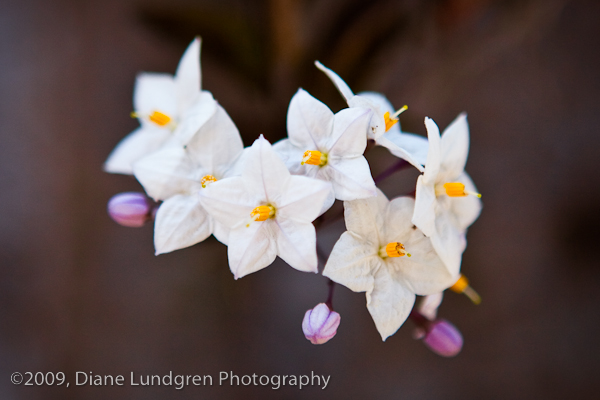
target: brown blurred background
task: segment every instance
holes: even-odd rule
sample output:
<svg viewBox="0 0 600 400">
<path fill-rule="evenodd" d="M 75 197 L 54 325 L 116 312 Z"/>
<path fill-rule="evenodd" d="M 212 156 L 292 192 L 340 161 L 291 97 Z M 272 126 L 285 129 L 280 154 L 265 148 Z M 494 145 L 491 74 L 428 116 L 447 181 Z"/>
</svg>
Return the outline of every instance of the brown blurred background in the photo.
<svg viewBox="0 0 600 400">
<path fill-rule="evenodd" d="M 0 22 L 0 399 L 335 398 L 410 399 L 591 399 L 599 396 L 600 266 L 597 258 L 600 236 L 599 175 L 600 3 L 596 1 L 392 0 L 252 0 L 88 0 L 2 0 Z M 411 338 L 411 322 L 383 344 L 365 307 L 365 296 L 338 286 L 334 303 L 343 320 L 335 338 L 324 346 L 311 346 L 299 328 L 305 311 L 327 298 L 326 280 L 320 276 L 300 273 L 281 262 L 235 282 L 226 264 L 226 248 L 214 239 L 168 255 L 153 256 L 152 225 L 139 229 L 119 227 L 105 214 L 106 201 L 117 192 L 141 189 L 133 178 L 102 173 L 102 163 L 119 140 L 138 125 L 129 116 L 134 79 L 139 71 L 173 72 L 184 49 L 196 34 L 203 37 L 202 63 L 204 88 L 212 92 L 238 125 L 247 146 L 262 132 L 271 142 L 285 136 L 285 114 L 290 98 L 300 85 L 337 111 L 344 103 L 327 78 L 311 64 L 316 58 L 339 73 L 354 90 L 383 91 L 396 106 L 410 105 L 402 120 L 404 130 L 424 134 L 423 118 L 430 115 L 443 128 L 463 109 L 470 114 L 471 152 L 467 169 L 483 194 L 484 212 L 469 232 L 463 268 L 484 301 L 475 307 L 463 296 L 448 293 L 439 313 L 460 327 L 466 341 L 462 353 L 454 359 L 442 359 Z M 74 386 L 74 371 L 92 371 L 98 374 L 210 374 L 216 379 L 213 387 L 162 388 Z M 331 374 L 328 388 L 218 387 L 219 371 L 264 375 Z M 71 388 L 14 386 L 9 381 L 11 372 L 64 371 L 70 378 Z M 388 195 L 399 195 L 415 182 L 416 173 L 406 171 L 382 185 Z M 375 150 L 369 158 L 375 175 L 394 161 L 386 150 Z M 330 247 L 342 228 L 337 224 L 319 235 Z"/>
</svg>

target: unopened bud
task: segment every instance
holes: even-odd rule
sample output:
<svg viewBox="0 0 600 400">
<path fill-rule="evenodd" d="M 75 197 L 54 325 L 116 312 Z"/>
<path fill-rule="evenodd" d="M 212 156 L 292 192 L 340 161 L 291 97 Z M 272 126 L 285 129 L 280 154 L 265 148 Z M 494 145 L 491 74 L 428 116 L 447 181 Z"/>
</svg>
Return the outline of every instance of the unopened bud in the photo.
<svg viewBox="0 0 600 400">
<path fill-rule="evenodd" d="M 448 321 L 443 319 L 438 319 L 429 326 L 423 341 L 433 352 L 441 356 L 448 357 L 456 356 L 461 350 L 463 345 L 463 339 L 459 330 L 452 324 Z"/>
<path fill-rule="evenodd" d="M 143 193 L 133 192 L 126 192 L 124 193 L 120 193 L 114 196 L 109 200 L 107 208 L 109 216 L 120 225 L 128 227 L 139 227 L 143 226 L 145 222 L 152 218 L 153 209 L 152 204 L 148 198 Z"/>
<path fill-rule="evenodd" d="M 325 303 L 321 303 L 312 309 L 307 311 L 303 320 L 302 327 L 305 337 L 314 344 L 321 344 L 325 343 L 335 336 L 341 319 L 339 313 L 332 311 Z"/>
</svg>

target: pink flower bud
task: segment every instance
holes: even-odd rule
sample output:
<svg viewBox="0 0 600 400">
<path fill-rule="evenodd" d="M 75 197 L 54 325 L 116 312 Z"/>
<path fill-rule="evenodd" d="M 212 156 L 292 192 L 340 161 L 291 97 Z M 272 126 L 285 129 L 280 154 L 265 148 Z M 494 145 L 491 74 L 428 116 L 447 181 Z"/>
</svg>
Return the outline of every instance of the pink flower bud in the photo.
<svg viewBox="0 0 600 400">
<path fill-rule="evenodd" d="M 314 344 L 321 344 L 325 343 L 335 336 L 341 318 L 339 313 L 333 311 L 324 303 L 320 303 L 314 308 L 306 312 L 303 320 L 302 327 L 305 337 Z"/>
<path fill-rule="evenodd" d="M 141 227 L 147 220 L 151 219 L 152 209 L 152 204 L 148 198 L 142 193 L 134 192 L 118 193 L 109 200 L 107 208 L 109 216 L 120 225 L 128 227 Z"/>
<path fill-rule="evenodd" d="M 441 356 L 448 357 L 456 356 L 461 351 L 463 344 L 463 339 L 459 330 L 452 324 L 448 321 L 443 319 L 439 319 L 430 324 L 428 331 L 423 340 L 424 343 L 435 353 Z"/>
</svg>

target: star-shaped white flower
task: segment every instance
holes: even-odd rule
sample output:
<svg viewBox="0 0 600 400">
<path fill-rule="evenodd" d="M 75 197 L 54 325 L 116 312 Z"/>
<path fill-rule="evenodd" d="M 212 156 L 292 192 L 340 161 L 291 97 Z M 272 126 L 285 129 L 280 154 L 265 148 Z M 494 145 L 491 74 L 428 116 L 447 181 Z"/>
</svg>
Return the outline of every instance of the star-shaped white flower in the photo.
<svg viewBox="0 0 600 400">
<path fill-rule="evenodd" d="M 429 150 L 424 173 L 418 179 L 416 189 L 416 198 L 415 209 L 412 222 L 431 238 L 433 246 L 446 265 L 449 271 L 458 279 L 462 255 L 466 245 L 466 230 L 477 218 L 481 211 L 481 204 L 480 197 L 469 175 L 464 171 L 469 149 L 469 129 L 465 113 L 458 116 L 446 129 L 440 139 L 439 129 L 433 120 L 426 118 L 425 123 L 428 132 L 429 144 Z"/>
<path fill-rule="evenodd" d="M 407 318 L 415 301 L 415 294 L 426 295 L 440 292 L 454 283 L 455 279 L 449 273 L 431 245 L 431 241 L 419 230 L 414 227 L 410 220 L 414 207 L 414 200 L 409 197 L 402 197 L 389 201 L 380 191 L 376 197 L 360 200 L 344 202 L 344 211 L 347 230 L 342 235 L 334 247 L 323 272 L 324 275 L 356 292 L 366 292 L 367 307 L 383 340 L 395 333 Z"/>
<path fill-rule="evenodd" d="M 283 162 L 261 135 L 246 153 L 241 176 L 225 179 L 214 183 L 200 193 L 201 203 L 215 219 L 231 229 L 229 237 L 228 254 L 230 268 L 236 279 L 257 271 L 268 266 L 279 256 L 291 266 L 297 270 L 317 273 L 316 232 L 312 222 L 319 214 L 332 189 L 329 183 L 308 177 L 291 175 Z"/>
<path fill-rule="evenodd" d="M 204 240 L 212 233 L 220 241 L 226 245 L 229 231 L 213 219 L 200 204 L 198 192 L 211 183 L 236 174 L 235 166 L 243 150 L 243 143 L 236 127 L 222 107 L 217 104 L 215 113 L 205 122 L 198 126 L 186 146 L 173 142 L 162 149 L 134 163 L 134 174 L 149 195 L 156 200 L 164 200 L 156 213 L 154 242 L 157 255 L 190 246 Z M 189 120 L 186 127 L 191 131 L 193 124 Z"/>
<path fill-rule="evenodd" d="M 104 166 L 105 171 L 113 173 L 132 174 L 134 162 L 159 149 L 174 136 L 174 131 L 184 119 L 189 118 L 196 120 L 209 118 L 216 111 L 216 103 L 213 97 L 209 92 L 201 91 L 201 73 L 199 61 L 200 53 L 200 39 L 196 38 L 190 45 L 184 54 L 177 69 L 175 76 L 157 73 L 142 73 L 137 76 L 134 92 L 134 110 L 133 116 L 137 117 L 141 126 L 124 138 L 115 148 L 109 156 Z M 179 129 L 179 135 L 182 140 L 190 139 L 190 133 Z"/>
<path fill-rule="evenodd" d="M 297 175 L 304 175 L 331 182 L 337 199 L 348 200 L 375 196 L 375 186 L 368 163 L 363 155 L 366 147 L 366 137 L 364 133 L 370 120 L 371 110 L 362 108 L 344 109 L 334 115 L 328 107 L 301 88 L 293 97 L 290 103 L 287 119 L 288 139 L 284 139 L 272 146 L 280 155 L 291 172 Z M 330 198 L 327 206 L 332 204 L 334 199 Z"/>
<path fill-rule="evenodd" d="M 404 111 L 406 106 L 395 112 L 390 102 L 382 94 L 374 92 L 362 92 L 355 95 L 346 83 L 335 72 L 316 61 L 315 65 L 329 77 L 351 108 L 370 108 L 373 112 L 367 133 L 367 138 L 375 140 L 376 144 L 387 148 L 394 155 L 407 161 L 422 172 L 427 153 L 427 141 L 424 137 L 410 133 L 401 132 L 398 115 Z"/>
</svg>

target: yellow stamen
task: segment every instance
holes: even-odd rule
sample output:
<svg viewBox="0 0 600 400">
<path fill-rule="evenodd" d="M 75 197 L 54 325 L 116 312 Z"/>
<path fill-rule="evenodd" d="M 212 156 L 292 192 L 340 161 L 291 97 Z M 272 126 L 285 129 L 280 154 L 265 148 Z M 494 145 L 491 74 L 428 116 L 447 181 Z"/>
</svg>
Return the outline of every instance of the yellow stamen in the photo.
<svg viewBox="0 0 600 400">
<path fill-rule="evenodd" d="M 475 192 L 463 190 L 465 189 L 465 185 L 459 182 L 450 182 L 443 185 L 445 192 L 449 197 L 464 197 L 468 195 L 472 195 L 481 198 L 481 194 Z M 439 195 L 441 193 L 435 193 Z"/>
<path fill-rule="evenodd" d="M 275 216 L 275 209 L 273 206 L 269 205 L 264 205 L 254 208 L 250 214 L 251 219 L 254 221 L 264 221 Z"/>
<path fill-rule="evenodd" d="M 391 116 L 390 117 L 390 112 L 386 112 L 384 115 L 384 119 L 386 127 L 385 131 L 387 132 L 394 125 L 399 122 L 398 116 L 402 113 L 408 109 L 409 108 L 405 105 L 397 111 Z"/>
<path fill-rule="evenodd" d="M 172 119 L 167 115 L 159 111 L 155 111 L 151 114 L 150 115 L 140 114 L 134 111 L 130 113 L 130 117 L 133 118 L 142 118 L 146 117 L 151 121 L 155 123 L 160 126 L 164 126 L 170 123 Z"/>
<path fill-rule="evenodd" d="M 479 294 L 469 285 L 469 281 L 465 276 L 461 274 L 459 278 L 454 285 L 452 285 L 449 289 L 457 293 L 463 293 L 476 305 L 481 303 L 481 298 Z"/>
<path fill-rule="evenodd" d="M 403 244 L 398 242 L 391 242 L 386 245 L 385 250 L 385 254 L 389 257 L 401 257 L 407 255 L 405 256 L 411 257 L 411 254 L 407 253 Z"/>
<path fill-rule="evenodd" d="M 167 115 L 159 111 L 155 111 L 149 116 L 149 120 L 155 123 L 160 126 L 164 126 L 168 124 L 171 120 L 171 118 Z"/>
<path fill-rule="evenodd" d="M 203 177 L 200 182 L 203 188 L 206 188 L 207 185 L 211 183 L 216 182 L 217 180 L 214 176 L 210 175 L 207 175 Z"/>
<path fill-rule="evenodd" d="M 323 166 L 327 164 L 327 154 L 322 153 L 316 150 L 307 150 L 303 155 L 302 162 L 301 160 L 301 165 L 307 164 L 314 165 Z"/>
</svg>

